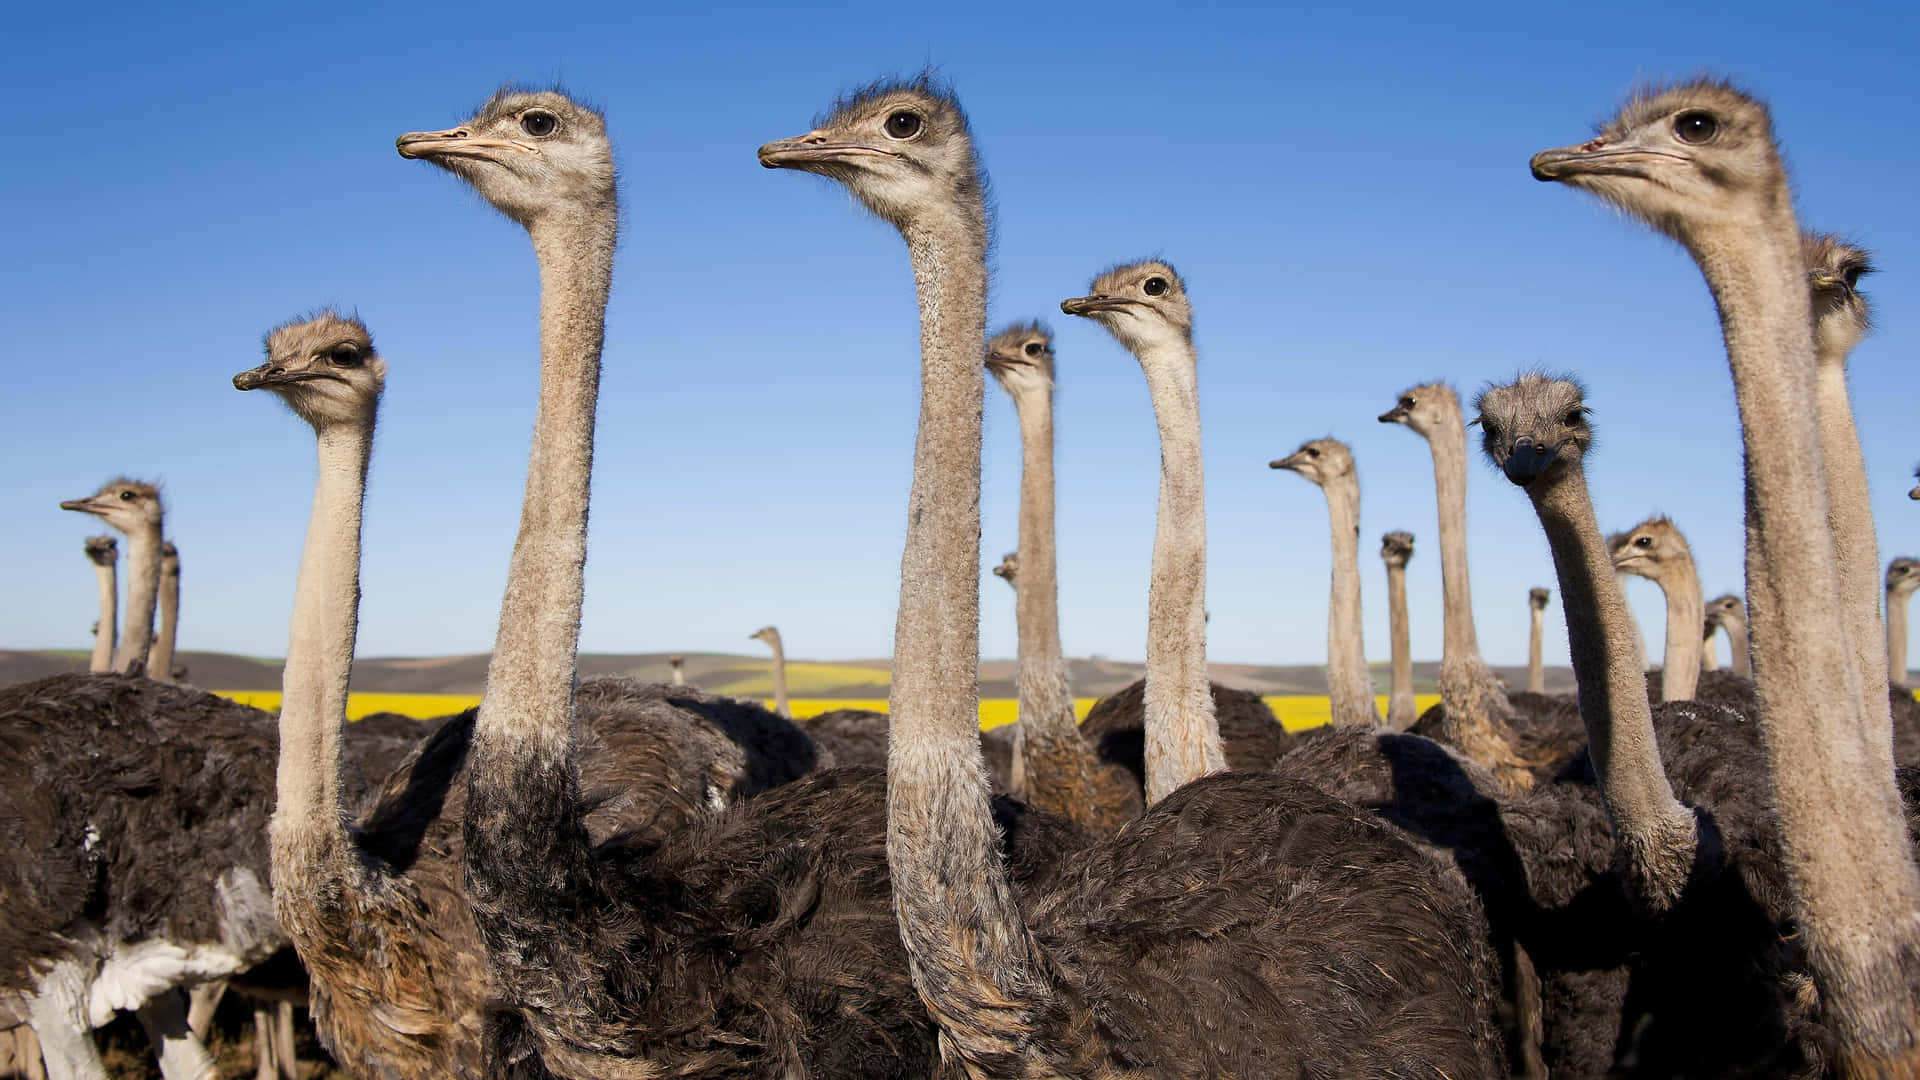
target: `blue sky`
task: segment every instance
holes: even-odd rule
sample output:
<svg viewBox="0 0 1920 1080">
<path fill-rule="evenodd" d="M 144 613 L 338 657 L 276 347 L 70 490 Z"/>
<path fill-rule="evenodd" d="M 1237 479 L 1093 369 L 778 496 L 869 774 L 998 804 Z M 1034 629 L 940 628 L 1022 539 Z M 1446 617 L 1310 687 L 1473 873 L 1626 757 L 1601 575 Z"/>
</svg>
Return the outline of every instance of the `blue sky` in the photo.
<svg viewBox="0 0 1920 1080">
<path fill-rule="evenodd" d="M 1398 10 L 1381 6 L 969 5 L 951 15 L 902 5 L 547 8 L 475 4 L 42 8 L 9 21 L 0 73 L 16 121 L 0 180 L 9 213 L 0 288 L 9 392 L 0 401 L 1 647 L 85 646 L 94 580 L 78 549 L 93 521 L 55 508 L 118 472 L 164 480 L 184 570 L 182 647 L 280 655 L 313 476 L 311 431 L 281 409 L 228 385 L 272 324 L 325 303 L 359 309 L 392 367 L 368 506 L 361 650 L 366 655 L 444 654 L 489 648 L 516 521 L 537 370 L 537 276 L 526 237 L 448 175 L 393 153 L 397 133 L 452 125 L 503 81 L 560 82 L 606 109 L 622 171 L 623 235 L 609 319 L 583 648 L 759 651 L 746 634 L 774 621 L 796 657 L 873 657 L 889 652 L 917 394 L 916 310 L 902 242 L 825 181 L 758 168 L 756 146 L 803 130 L 840 90 L 933 63 L 967 106 L 998 200 L 993 321 L 1047 314 L 1058 332 L 1061 603 L 1068 652 L 1141 657 L 1157 462 L 1154 427 L 1138 365 L 1098 328 L 1056 314 L 1111 262 L 1157 252 L 1180 267 L 1196 305 L 1209 492 L 1211 655 L 1222 661 L 1318 662 L 1324 653 L 1328 523 L 1318 489 L 1265 463 L 1315 435 L 1352 442 L 1361 469 L 1369 658 L 1387 657 L 1379 533 L 1405 527 L 1419 538 L 1410 576 L 1415 656 L 1439 655 L 1439 563 L 1429 455 L 1416 435 L 1374 421 L 1405 386 L 1440 375 L 1466 392 L 1535 364 L 1584 376 L 1601 441 L 1589 466 L 1603 528 L 1669 512 L 1690 535 L 1710 596 L 1741 582 L 1738 429 L 1717 321 L 1695 267 L 1673 244 L 1526 170 L 1533 151 L 1582 139 L 1637 80 L 1722 72 L 1770 99 L 1795 178 L 1803 223 L 1864 240 L 1883 272 L 1866 280 L 1880 329 L 1853 357 L 1853 387 L 1885 557 L 1920 550 L 1920 508 L 1904 497 L 1920 454 L 1911 345 L 1920 327 L 1920 232 L 1912 208 L 1920 19 L 1912 5 L 1564 6 Z M 1523 494 L 1477 466 L 1470 479 L 1471 552 L 1480 635 L 1492 660 L 1525 658 L 1524 590 L 1553 580 L 1548 552 Z M 1014 548 L 1018 433 L 1003 395 L 988 387 L 983 562 Z M 983 572 L 983 655 L 1014 654 L 1011 591 Z M 1658 651 L 1658 589 L 1635 581 L 1628 590 Z M 1555 603 L 1547 654 L 1566 655 Z"/>
</svg>

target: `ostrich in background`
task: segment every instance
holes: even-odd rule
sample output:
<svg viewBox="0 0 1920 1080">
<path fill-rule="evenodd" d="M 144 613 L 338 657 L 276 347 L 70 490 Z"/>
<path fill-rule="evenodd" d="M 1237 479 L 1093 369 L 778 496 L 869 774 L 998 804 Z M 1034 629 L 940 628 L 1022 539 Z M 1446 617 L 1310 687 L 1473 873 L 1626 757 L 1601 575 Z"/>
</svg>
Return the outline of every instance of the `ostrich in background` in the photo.
<svg viewBox="0 0 1920 1080">
<path fill-rule="evenodd" d="M 1666 616 L 1665 640 L 1659 697 L 1662 702 L 1694 699 L 1701 675 L 1700 653 L 1704 645 L 1701 629 L 1705 624 L 1704 601 L 1696 565 L 1685 537 L 1668 517 L 1658 514 L 1625 531 L 1606 537 L 1609 554 L 1616 572 L 1648 579 L 1660 587 L 1665 598 Z"/>
<path fill-rule="evenodd" d="M 1706 603 L 1705 619 L 1706 651 L 1710 655 L 1715 651 L 1710 642 L 1715 630 L 1724 630 L 1729 641 L 1730 663 L 1725 673 L 1733 677 L 1751 679 L 1751 669 L 1748 652 L 1749 645 L 1746 610 L 1744 600 L 1736 594 L 1724 594 Z"/>
<path fill-rule="evenodd" d="M 1916 589 L 1920 589 L 1920 560 L 1908 557 L 1897 557 L 1888 564 L 1885 577 L 1886 635 L 1889 669 L 1896 687 L 1904 690 L 1909 686 L 1908 677 L 1909 637 L 1908 633 L 1910 601 Z"/>
<path fill-rule="evenodd" d="M 1053 412 L 1054 360 L 1052 333 L 1038 321 L 1008 326 L 988 341 L 985 366 L 1013 402 L 1021 431 L 1022 461 L 1019 512 L 1019 550 L 1004 560 L 1005 578 L 1016 591 L 1018 727 L 1012 741 L 1014 793 L 1030 805 L 1065 818 L 1095 834 L 1112 834 L 1143 809 L 1139 785 L 1122 765 L 1102 759 L 1078 727 L 1059 628 L 1057 562 L 1056 558 Z"/>
<path fill-rule="evenodd" d="M 85 538 L 83 550 L 95 570 L 98 598 L 98 612 L 88 672 L 97 674 L 111 671 L 117 628 L 117 542 L 112 536 L 101 535 Z"/>
<path fill-rule="evenodd" d="M 1398 731 L 1405 731 L 1417 721 L 1417 707 L 1414 693 L 1405 571 L 1414 551 L 1414 537 L 1410 532 L 1396 531 L 1383 534 L 1380 555 L 1387 569 L 1391 650 L 1391 688 L 1386 726 Z"/>
<path fill-rule="evenodd" d="M 1018 587 L 1018 552 L 1009 552 L 1004 554 L 1002 560 L 990 570 L 992 574 L 1000 578 L 1017 591 Z"/>
<path fill-rule="evenodd" d="M 1327 503 L 1331 530 L 1332 557 L 1328 625 L 1327 679 L 1333 724 L 1370 726 L 1381 723 L 1364 651 L 1361 588 L 1358 560 L 1360 489 L 1350 447 L 1336 439 L 1310 440 L 1289 456 L 1270 462 L 1270 468 L 1294 471 L 1322 488 Z"/>
<path fill-rule="evenodd" d="M 768 645 L 772 653 L 772 674 L 774 698 L 773 712 L 782 717 L 792 717 L 788 697 L 786 664 L 781 636 L 777 628 L 769 624 L 749 635 L 751 639 L 759 640 Z"/>
<path fill-rule="evenodd" d="M 667 657 L 671 669 L 670 684 L 675 687 L 681 687 L 686 685 L 685 666 L 685 657 L 680 654 L 672 654 Z"/>
<path fill-rule="evenodd" d="M 174 659 L 178 623 L 180 588 L 180 559 L 176 545 L 168 540 L 161 545 L 160 574 L 157 597 L 157 631 L 145 660 L 148 677 L 160 682 L 169 683 L 177 681 Z"/>
<path fill-rule="evenodd" d="M 1784 866 L 1841 1073 L 1862 1077 L 1919 1073 L 1920 956 L 1920 876 L 1909 848 L 1890 752 L 1888 700 L 1876 684 L 1863 687 L 1851 636 L 1850 601 L 1832 531 L 1822 419 L 1807 416 L 1803 403 L 1818 396 L 1807 269 L 1788 185 L 1765 106 L 1722 83 L 1695 82 L 1635 97 L 1594 139 L 1534 155 L 1533 175 L 1589 191 L 1678 240 L 1696 258 L 1720 311 L 1745 447 L 1748 518 L 1747 600 L 1752 624 L 1754 674 L 1762 711 L 1760 729 L 1779 813 Z"/>
<path fill-rule="evenodd" d="M 157 486 L 121 477 L 110 480 L 90 497 L 60 502 L 61 508 L 96 515 L 128 538 L 128 592 L 124 630 L 115 646 L 111 670 L 124 673 L 141 673 L 153 641 L 153 626 L 161 573 L 163 505 Z"/>
<path fill-rule="evenodd" d="M 1545 693 L 1543 654 L 1545 612 L 1551 597 L 1551 591 L 1543 587 L 1532 587 L 1528 593 L 1530 617 L 1527 688 L 1527 693 L 1540 694 Z"/>
</svg>

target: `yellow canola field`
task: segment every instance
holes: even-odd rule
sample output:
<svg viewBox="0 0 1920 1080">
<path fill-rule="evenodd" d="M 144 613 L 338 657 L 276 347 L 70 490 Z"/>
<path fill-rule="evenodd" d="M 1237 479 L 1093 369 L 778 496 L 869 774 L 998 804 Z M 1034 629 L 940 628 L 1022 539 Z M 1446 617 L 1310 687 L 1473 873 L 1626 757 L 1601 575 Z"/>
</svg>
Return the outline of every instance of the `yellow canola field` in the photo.
<svg viewBox="0 0 1920 1080">
<path fill-rule="evenodd" d="M 348 717 L 356 720 L 376 712 L 391 712 L 422 719 L 440 717 L 472 707 L 481 699 L 476 695 L 382 693 L 352 693 L 349 700 Z M 1264 699 L 1287 730 L 1293 732 L 1323 725 L 1330 720 L 1330 702 L 1326 696 L 1269 696 Z M 789 700 L 794 716 L 803 719 L 836 709 L 849 708 L 886 712 L 887 699 L 835 699 L 797 698 Z M 1012 699 L 982 699 L 978 705 L 983 730 L 1014 722 L 1017 718 L 1017 703 Z M 215 691 L 222 696 L 262 710 L 273 711 L 280 707 L 280 691 Z M 1075 704 L 1076 717 L 1083 719 L 1097 699 L 1080 697 Z M 1417 707 L 1422 712 L 1439 701 L 1439 695 L 1425 694 L 1416 696 Z M 1388 699 L 1381 695 L 1376 701 L 1384 717 Z"/>
</svg>

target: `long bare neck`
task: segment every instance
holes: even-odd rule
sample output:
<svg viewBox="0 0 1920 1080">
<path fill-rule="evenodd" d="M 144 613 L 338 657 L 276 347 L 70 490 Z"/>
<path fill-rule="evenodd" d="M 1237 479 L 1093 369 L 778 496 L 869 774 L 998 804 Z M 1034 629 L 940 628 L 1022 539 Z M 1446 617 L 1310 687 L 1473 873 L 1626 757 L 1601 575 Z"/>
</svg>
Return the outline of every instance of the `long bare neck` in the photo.
<svg viewBox="0 0 1920 1080">
<path fill-rule="evenodd" d="M 1373 725 L 1381 723 L 1364 654 L 1361 587 L 1358 563 L 1359 489 L 1357 478 L 1351 471 L 1323 486 L 1329 509 L 1332 554 L 1327 667 L 1332 722 L 1337 725 Z"/>
<path fill-rule="evenodd" d="M 786 663 L 784 657 L 783 642 L 776 633 L 770 637 L 769 643 L 772 654 L 772 668 L 776 714 L 785 717 L 791 717 L 788 695 Z"/>
<path fill-rule="evenodd" d="M 1752 678 L 1752 671 L 1749 654 L 1749 643 L 1748 625 L 1744 616 L 1730 616 L 1722 619 L 1722 623 L 1729 641 L 1730 653 L 1730 670 L 1732 674 L 1744 678 Z"/>
<path fill-rule="evenodd" d="M 95 563 L 98 592 L 98 616 L 89 667 L 90 673 L 104 673 L 112 670 L 117 624 L 117 572 L 115 562 Z"/>
<path fill-rule="evenodd" d="M 1633 649 L 1632 617 L 1594 517 L 1582 470 L 1575 464 L 1528 489 L 1554 555 L 1589 750 L 1615 834 L 1616 847 L 1633 894 L 1652 910 L 1665 910 L 1677 899 L 1690 871 L 1698 839 L 1694 819 L 1673 794 L 1658 753 L 1642 669 Z"/>
<path fill-rule="evenodd" d="M 1407 730 L 1417 719 L 1417 708 L 1414 694 L 1406 591 L 1405 568 L 1403 564 L 1389 563 L 1387 569 L 1390 614 L 1391 658 L 1392 680 L 1387 724 L 1397 730 Z"/>
<path fill-rule="evenodd" d="M 1747 598 L 1761 726 L 1784 836 L 1782 849 L 1822 999 L 1841 1045 L 1844 1073 L 1851 1061 L 1912 1060 L 1920 998 L 1920 874 L 1914 869 L 1892 771 L 1873 766 L 1879 754 L 1868 745 L 1890 729 L 1888 695 L 1861 686 L 1851 645 L 1829 513 L 1817 425 L 1807 421 L 1804 404 L 1816 396 L 1808 292 L 1793 215 L 1782 192 L 1762 226 L 1727 224 L 1688 238 L 1719 307 L 1742 425 L 1747 484 Z"/>
<path fill-rule="evenodd" d="M 128 594 L 125 627 L 114 653 L 113 670 L 128 673 L 136 663 L 144 665 L 151 646 L 161 567 L 161 525 L 144 523 L 128 533 Z"/>
<path fill-rule="evenodd" d="M 1701 631 L 1704 621 L 1704 597 L 1697 573 L 1690 558 L 1665 568 L 1657 580 L 1666 598 L 1666 634 L 1662 675 L 1662 701 L 1692 700 L 1697 687 L 1704 642 Z"/>
<path fill-rule="evenodd" d="M 148 677 L 158 682 L 173 683 L 172 671 L 178 622 L 180 584 L 177 564 L 170 569 L 163 567 L 158 596 L 158 629 L 147 657 Z"/>
<path fill-rule="evenodd" d="M 284 669 L 275 809 L 271 824 L 275 890 L 285 893 L 321 888 L 329 879 L 315 877 L 315 863 L 345 864 L 350 854 L 341 784 L 341 726 L 346 722 L 349 684 L 357 631 L 363 499 L 374 426 L 370 415 L 365 424 L 329 424 L 318 431 L 318 470 L 312 510 L 293 603 L 290 637 Z"/>
<path fill-rule="evenodd" d="M 1702 645 L 1700 660 L 1700 671 L 1705 672 L 1717 672 L 1719 668 L 1717 652 L 1717 647 L 1714 643 L 1714 635 L 1716 631 L 1715 626 L 1703 624 Z"/>
<path fill-rule="evenodd" d="M 904 229 L 917 285 L 921 320 L 922 394 L 895 638 L 888 761 L 888 851 L 897 917 L 916 987 L 956 1049 L 968 1057 L 1019 1054 L 1015 1033 L 1031 1022 L 1032 995 L 1042 983 L 1036 955 L 1000 860 L 979 736 L 977 701 L 979 506 L 985 293 L 984 213 L 978 204 L 942 223 Z"/>
<path fill-rule="evenodd" d="M 1020 722 L 1026 735 L 1079 738 L 1059 630 L 1055 503 L 1053 412 L 1051 387 L 1027 389 L 1013 398 L 1021 428 L 1022 464 L 1018 545 L 1019 575 L 1015 583 L 1018 642 L 1017 692 Z"/>
<path fill-rule="evenodd" d="M 530 230 L 541 274 L 541 381 L 520 528 L 512 556 L 496 642 L 474 736 L 475 753 L 486 751 L 553 763 L 570 756 L 572 705 L 582 603 L 589 495 L 599 374 L 613 252 L 613 230 L 585 214 L 541 222 Z"/>
<path fill-rule="evenodd" d="M 1909 607 L 1913 590 L 1897 591 L 1889 588 L 1886 593 L 1886 618 L 1887 664 L 1893 684 L 1903 688 L 1908 687 L 1908 631 Z"/>
<path fill-rule="evenodd" d="M 1443 583 L 1443 662 L 1450 666 L 1458 662 L 1481 663 L 1473 615 L 1466 537 L 1466 457 L 1464 431 L 1457 423 L 1447 424 L 1427 436 L 1434 462 Z"/>
<path fill-rule="evenodd" d="M 1889 681 L 1888 657 L 1880 646 L 1885 633 L 1880 610 L 1882 581 L 1878 547 L 1863 456 L 1847 391 L 1845 366 L 1849 349 L 1817 335 L 1816 408 L 1819 425 L 1819 444 L 1825 463 L 1828 520 L 1837 559 L 1843 609 L 1853 660 L 1863 693 L 1872 698 L 1882 698 L 1878 688 Z M 1865 736 L 1875 769 L 1893 767 L 1891 716 L 1880 727 L 1881 711 L 1867 709 Z"/>
<path fill-rule="evenodd" d="M 1544 693 L 1543 643 L 1544 639 L 1544 608 L 1530 605 L 1530 628 L 1527 691 L 1534 693 Z"/>
<path fill-rule="evenodd" d="M 1226 768 L 1212 701 L 1205 651 L 1206 530 L 1196 356 L 1190 344 L 1148 346 L 1140 355 L 1160 433 L 1162 460 L 1149 598 L 1144 707 L 1146 798 L 1150 805 L 1188 782 Z"/>
</svg>

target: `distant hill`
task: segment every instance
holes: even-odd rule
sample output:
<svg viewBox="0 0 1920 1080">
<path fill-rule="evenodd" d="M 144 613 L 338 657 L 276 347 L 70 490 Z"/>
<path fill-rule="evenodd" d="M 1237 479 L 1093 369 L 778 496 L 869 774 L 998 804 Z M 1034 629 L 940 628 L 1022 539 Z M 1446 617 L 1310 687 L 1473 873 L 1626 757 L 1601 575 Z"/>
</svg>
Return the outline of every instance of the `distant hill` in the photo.
<svg viewBox="0 0 1920 1080">
<path fill-rule="evenodd" d="M 487 653 L 425 658 L 360 658 L 355 663 L 351 689 L 364 692 L 476 694 L 484 690 Z M 870 699 L 887 697 L 891 666 L 884 658 L 846 661 L 788 661 L 789 693 L 796 698 Z M 193 685 L 222 690 L 276 690 L 281 686 L 281 660 L 220 653 L 186 652 L 177 655 Z M 688 681 L 712 691 L 740 696 L 771 696 L 771 667 L 767 658 L 727 654 L 685 653 Z M 1210 666 L 1214 681 L 1268 695 L 1318 695 L 1326 693 L 1324 669 L 1318 665 L 1262 665 L 1217 663 Z M 86 668 L 87 654 L 62 650 L 18 651 L 0 650 L 0 686 Z M 1144 664 L 1100 658 L 1071 658 L 1068 671 L 1076 695 L 1100 697 L 1143 677 Z M 667 681 L 671 671 L 666 652 L 637 654 L 583 654 L 580 658 L 581 677 L 627 676 L 647 681 Z M 980 665 L 980 695 L 987 698 L 1015 698 L 1015 662 L 989 659 Z M 1569 692 L 1575 687 L 1570 668 L 1548 667 L 1544 675 L 1549 692 Z M 1414 664 L 1415 691 L 1434 692 L 1438 661 Z M 1495 671 L 1516 688 L 1525 685 L 1524 667 L 1497 667 Z M 1387 664 L 1371 667 L 1376 689 L 1383 694 L 1390 688 Z"/>
</svg>

